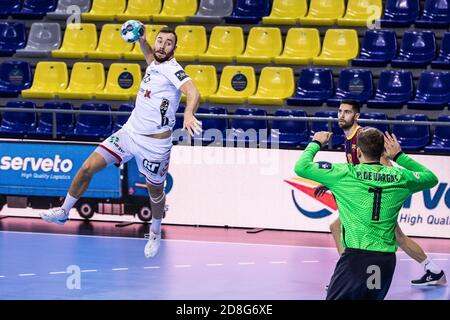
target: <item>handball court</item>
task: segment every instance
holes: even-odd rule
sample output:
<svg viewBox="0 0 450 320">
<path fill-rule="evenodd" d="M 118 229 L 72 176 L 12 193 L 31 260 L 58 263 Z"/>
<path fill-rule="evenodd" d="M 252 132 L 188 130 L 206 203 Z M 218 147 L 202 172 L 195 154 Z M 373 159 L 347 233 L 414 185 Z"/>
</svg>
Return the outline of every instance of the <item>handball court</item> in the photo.
<svg viewBox="0 0 450 320">
<path fill-rule="evenodd" d="M 87 299 L 206 300 L 323 300 L 326 295 L 326 286 L 333 272 L 338 257 L 331 235 L 326 233 L 297 232 L 266 230 L 256 233 L 249 233 L 250 229 L 219 228 L 163 225 L 163 239 L 159 253 L 155 258 L 145 259 L 143 252 L 145 243 L 144 234 L 148 232 L 148 225 L 137 223 L 120 228 L 113 222 L 71 220 L 63 226 L 52 225 L 35 218 L 8 217 L 0 220 L 0 299 Z M 399 250 L 397 254 L 397 264 L 394 279 L 386 299 L 415 300 L 450 300 L 450 290 L 448 286 L 418 288 L 410 285 L 410 280 L 422 276 L 423 268 Z M 450 240 L 415 238 L 428 254 L 449 274 L 450 266 Z M 79 289 L 68 289 L 68 279 L 74 275 L 71 266 L 79 267 Z"/>
</svg>

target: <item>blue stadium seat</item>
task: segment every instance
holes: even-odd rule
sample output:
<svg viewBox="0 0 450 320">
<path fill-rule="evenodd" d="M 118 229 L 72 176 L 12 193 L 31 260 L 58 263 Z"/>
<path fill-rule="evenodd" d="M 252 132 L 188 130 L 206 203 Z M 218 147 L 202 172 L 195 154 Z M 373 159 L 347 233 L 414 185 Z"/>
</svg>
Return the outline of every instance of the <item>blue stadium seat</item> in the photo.
<svg viewBox="0 0 450 320">
<path fill-rule="evenodd" d="M 233 119 L 231 122 L 231 130 L 228 130 L 226 139 L 227 145 L 236 145 L 236 142 L 240 146 L 249 146 L 250 144 L 254 145 L 258 143 L 259 139 L 259 130 L 268 128 L 267 120 Z M 266 116 L 267 114 L 265 109 L 259 108 L 239 108 L 235 110 L 235 115 L 243 115 Z"/>
<path fill-rule="evenodd" d="M 443 37 L 443 39 L 440 48 L 439 54 L 436 60 L 433 60 L 431 64 L 432 67 L 446 69 L 450 69 L 450 32 L 446 32 Z"/>
<path fill-rule="evenodd" d="M 42 18 L 49 12 L 55 11 L 57 4 L 58 0 L 23 0 L 23 4 L 20 12 L 11 14 L 14 19 L 38 19 Z"/>
<path fill-rule="evenodd" d="M 115 132 L 121 129 L 123 126 L 127 121 L 130 115 L 117 115 L 116 117 L 113 131 Z M 117 111 L 126 112 L 132 112 L 134 108 L 134 105 L 129 103 L 125 103 L 120 105 Z"/>
<path fill-rule="evenodd" d="M 231 16 L 225 18 L 226 23 L 237 24 L 258 24 L 263 16 L 270 16 L 271 4 L 269 0 L 237 0 L 236 4 L 232 13 Z"/>
<path fill-rule="evenodd" d="M 303 68 L 298 79 L 294 96 L 287 99 L 287 104 L 293 106 L 320 106 L 329 98 L 334 94 L 334 84 L 332 70 L 327 68 Z"/>
<path fill-rule="evenodd" d="M 408 151 L 419 150 L 423 148 L 429 144 L 430 136 L 430 126 L 416 125 L 412 125 L 394 125 L 393 132 L 397 138 L 403 150 Z M 416 121 L 428 121 L 428 117 L 423 114 L 404 114 L 402 115 L 397 115 L 395 120 Z"/>
<path fill-rule="evenodd" d="M 450 21 L 450 8 L 448 0 L 426 0 L 423 13 L 419 20 L 415 21 L 415 27 L 426 28 L 448 28 Z"/>
<path fill-rule="evenodd" d="M 373 77 L 371 71 L 364 69 L 343 69 L 340 73 L 335 95 L 331 98 L 326 101 L 329 106 L 338 106 L 341 100 L 355 100 L 361 103 L 367 102 L 373 95 Z"/>
<path fill-rule="evenodd" d="M 99 115 L 83 114 L 79 114 L 77 123 L 73 133 L 72 137 L 94 139 L 101 139 L 109 136 L 112 132 L 112 118 L 111 114 L 107 115 Z M 110 111 L 111 111 L 111 107 L 109 104 L 97 103 L 85 103 L 81 105 L 80 110 Z"/>
<path fill-rule="evenodd" d="M 308 122 L 295 121 L 287 120 L 274 120 L 272 124 L 271 134 L 267 137 L 260 137 L 260 144 L 267 146 L 271 146 L 274 139 L 278 140 L 279 146 L 281 148 L 293 148 L 300 147 L 302 141 L 306 141 L 309 137 Z M 305 111 L 301 110 L 290 110 L 280 109 L 275 112 L 275 116 L 280 117 L 306 117 L 307 115 Z"/>
<path fill-rule="evenodd" d="M 432 143 L 430 145 L 425 147 L 425 151 L 429 152 L 440 153 L 450 153 L 450 126 L 436 126 L 434 134 L 432 139 Z M 437 121 L 442 122 L 450 122 L 450 115 L 442 115 L 438 117 Z"/>
<path fill-rule="evenodd" d="M 397 54 L 397 40 L 396 33 L 391 30 L 367 30 L 364 39 L 360 54 L 358 58 L 352 60 L 352 65 L 355 66 L 382 67 L 386 66 Z"/>
<path fill-rule="evenodd" d="M 398 70 L 383 70 L 380 74 L 378 85 L 374 98 L 369 100 L 367 103 L 367 107 L 380 108 L 400 108 L 413 98 L 414 90 L 413 76 L 410 71 Z"/>
<path fill-rule="evenodd" d="M 25 24 L 18 22 L 0 22 L 0 56 L 11 56 L 15 53 L 17 49 L 21 49 L 25 47 L 26 43 L 26 33 Z"/>
<path fill-rule="evenodd" d="M 74 115 L 70 114 L 56 113 L 56 131 L 58 137 L 64 137 L 72 133 L 74 129 Z M 53 129 L 53 113 L 41 113 L 39 122 L 36 131 L 36 136 L 52 137 Z M 44 104 L 43 109 L 62 110 L 74 110 L 72 103 L 62 102 L 49 102 Z"/>
<path fill-rule="evenodd" d="M 384 11 L 382 16 L 380 20 L 382 27 L 408 27 L 412 24 L 418 19 L 420 11 L 420 7 L 419 0 L 386 0 L 384 6 Z"/>
<path fill-rule="evenodd" d="M 176 116 L 176 121 L 173 130 L 180 129 L 184 128 L 183 127 L 183 116 Z M 176 113 L 184 113 L 185 109 L 185 107 L 184 105 L 180 105 Z"/>
<path fill-rule="evenodd" d="M 0 64 L 0 97 L 18 97 L 22 90 L 30 88 L 32 81 L 32 75 L 30 66 L 27 62 L 23 61 L 7 61 Z"/>
<path fill-rule="evenodd" d="M 212 144 L 223 144 L 224 139 L 226 135 L 226 131 L 228 127 L 227 119 L 200 118 L 199 119 L 202 123 L 202 133 L 194 136 L 194 141 L 198 141 L 202 143 L 207 145 Z M 216 114 L 227 115 L 227 109 L 223 107 L 218 107 L 209 106 L 205 107 L 200 107 L 197 111 L 198 114 Z M 217 140 L 221 135 L 221 141 Z"/>
<path fill-rule="evenodd" d="M 339 127 L 338 122 L 332 122 L 332 129 L 333 135 L 331 141 L 333 148 L 338 147 L 342 147 L 344 142 L 345 136 L 343 130 Z M 328 122 L 316 122 L 312 121 L 310 136 L 306 141 L 301 142 L 301 147 L 306 147 L 312 140 L 313 135 L 317 132 L 322 131 L 329 131 Z M 314 117 L 325 118 L 332 118 L 337 119 L 338 117 L 337 112 L 333 111 L 319 111 L 314 114 Z"/>
<path fill-rule="evenodd" d="M 383 120 L 388 120 L 387 115 L 384 113 L 376 112 L 372 112 L 370 113 L 361 113 L 359 119 L 364 119 Z M 368 126 L 377 128 L 378 129 L 384 133 L 384 132 L 389 131 L 389 126 L 386 124 L 384 124 L 362 123 L 361 126 L 366 127 Z"/>
<path fill-rule="evenodd" d="M 4 136 L 26 136 L 31 134 L 35 132 L 37 123 L 37 117 L 35 112 L 4 112 L 2 120 L 0 127 L 0 134 Z M 13 101 L 6 104 L 6 108 L 29 109 L 36 109 L 35 103 L 28 101 Z"/>
<path fill-rule="evenodd" d="M 175 121 L 176 119 L 175 124 L 173 129 L 174 131 L 173 136 L 172 134 L 174 144 L 175 143 L 187 143 L 185 142 L 191 143 L 193 142 L 189 135 L 187 131 L 182 131 L 184 132 L 179 131 L 183 128 L 183 122 L 184 118 L 183 115 L 181 116 L 176 116 Z M 184 114 L 185 109 L 185 105 L 180 105 L 176 113 L 179 114 Z"/>
<path fill-rule="evenodd" d="M 12 14 L 20 11 L 21 7 L 21 1 L 19 0 L 2 0 L 0 3 L 0 18 L 3 19 L 7 18 L 8 16 Z"/>
<path fill-rule="evenodd" d="M 418 83 L 415 98 L 414 100 L 408 102 L 408 108 L 411 109 L 438 110 L 442 110 L 450 101 L 450 73 L 446 72 L 423 71 L 421 75 Z"/>
<path fill-rule="evenodd" d="M 429 65 L 436 55 L 436 47 L 435 34 L 431 31 L 406 31 L 404 34 L 401 47 L 397 58 L 392 60 L 391 66 L 405 68 L 424 68 Z"/>
</svg>

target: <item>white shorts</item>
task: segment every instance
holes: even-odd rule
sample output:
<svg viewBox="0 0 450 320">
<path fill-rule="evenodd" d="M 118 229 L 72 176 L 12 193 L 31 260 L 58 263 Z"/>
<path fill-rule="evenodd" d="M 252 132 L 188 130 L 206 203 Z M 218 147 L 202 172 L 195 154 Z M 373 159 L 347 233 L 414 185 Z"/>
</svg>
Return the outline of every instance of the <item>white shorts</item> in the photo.
<svg viewBox="0 0 450 320">
<path fill-rule="evenodd" d="M 134 157 L 141 174 L 145 176 L 147 181 L 153 185 L 159 185 L 164 184 L 168 170 L 172 145 L 172 137 L 161 139 L 153 138 L 138 134 L 133 133 L 123 128 L 122 128 L 103 141 L 95 151 L 104 157 L 108 165 L 114 164 L 117 166 L 130 160 Z"/>
</svg>

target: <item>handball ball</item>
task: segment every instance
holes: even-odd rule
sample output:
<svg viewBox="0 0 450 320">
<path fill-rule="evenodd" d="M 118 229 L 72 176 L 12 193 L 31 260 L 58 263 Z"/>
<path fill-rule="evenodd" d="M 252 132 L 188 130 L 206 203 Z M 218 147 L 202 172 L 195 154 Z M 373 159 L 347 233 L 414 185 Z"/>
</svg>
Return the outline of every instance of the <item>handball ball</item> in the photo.
<svg viewBox="0 0 450 320">
<path fill-rule="evenodd" d="M 139 21 L 133 20 L 128 20 L 122 25 L 121 30 L 121 35 L 123 39 L 127 42 L 133 43 L 137 41 L 138 41 L 139 37 L 140 36 L 144 35 L 144 27 Z"/>
</svg>

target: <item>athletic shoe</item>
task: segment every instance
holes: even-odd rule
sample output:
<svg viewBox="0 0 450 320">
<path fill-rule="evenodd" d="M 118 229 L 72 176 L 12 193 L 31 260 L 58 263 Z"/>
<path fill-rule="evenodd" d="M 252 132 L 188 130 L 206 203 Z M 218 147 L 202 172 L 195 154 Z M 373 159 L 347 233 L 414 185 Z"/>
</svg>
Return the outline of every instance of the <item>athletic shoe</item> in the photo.
<svg viewBox="0 0 450 320">
<path fill-rule="evenodd" d="M 429 270 L 427 270 L 425 274 L 419 279 L 411 281 L 411 284 L 417 286 L 422 286 L 441 285 L 445 285 L 447 281 L 446 282 L 446 277 L 444 272 L 443 270 L 439 273 L 438 274 L 434 273 Z"/>
<path fill-rule="evenodd" d="M 68 219 L 68 214 L 66 214 L 64 209 L 62 208 L 52 208 L 47 210 L 39 212 L 40 217 L 44 220 L 50 223 L 53 223 L 61 225 L 65 224 L 65 223 Z"/>
<path fill-rule="evenodd" d="M 146 244 L 144 249 L 144 253 L 146 258 L 153 257 L 156 255 L 160 246 L 161 237 L 161 233 L 157 234 L 156 234 L 151 231 L 149 232 L 151 233 L 144 235 L 147 237 L 148 235 L 148 240 Z"/>
</svg>

